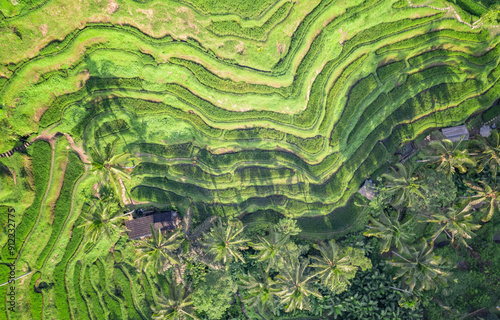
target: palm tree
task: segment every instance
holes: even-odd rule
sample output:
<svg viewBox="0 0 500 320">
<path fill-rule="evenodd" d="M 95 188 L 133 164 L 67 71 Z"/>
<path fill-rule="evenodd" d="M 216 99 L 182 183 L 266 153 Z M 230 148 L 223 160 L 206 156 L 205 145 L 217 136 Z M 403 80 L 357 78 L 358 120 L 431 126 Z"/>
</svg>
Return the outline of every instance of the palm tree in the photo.
<svg viewBox="0 0 500 320">
<path fill-rule="evenodd" d="M 479 148 L 480 153 L 478 158 L 480 160 L 477 171 L 480 172 L 488 165 L 489 165 L 491 173 L 496 184 L 496 178 L 500 164 L 500 136 L 497 130 L 491 131 L 491 136 L 487 138 L 480 137 L 479 140 L 474 140 L 479 143 Z"/>
<path fill-rule="evenodd" d="M 104 234 L 109 239 L 125 231 L 123 224 L 124 219 L 125 221 L 128 217 L 120 213 L 117 209 L 113 207 L 113 203 L 100 201 L 93 204 L 88 215 L 83 215 L 84 222 L 78 227 L 83 227 L 86 229 L 86 233 L 91 242 L 95 242 Z"/>
<path fill-rule="evenodd" d="M 405 247 L 405 243 L 411 240 L 414 235 L 414 233 L 409 230 L 410 225 L 413 221 L 411 219 L 400 225 L 399 218 L 399 212 L 394 211 L 392 215 L 388 216 L 385 210 L 381 210 L 379 219 L 371 219 L 370 229 L 364 232 L 363 234 L 368 237 L 376 237 L 381 239 L 381 253 L 389 251 L 391 245 L 395 245 L 400 250 Z"/>
<path fill-rule="evenodd" d="M 477 194 L 472 198 L 477 198 L 469 203 L 466 208 L 467 211 L 471 206 L 479 204 L 486 201 L 486 209 L 487 213 L 485 215 L 482 219 L 483 223 L 491 220 L 495 210 L 499 208 L 500 202 L 500 192 L 495 184 L 494 188 L 490 187 L 487 183 L 483 181 L 479 181 L 484 187 L 476 186 L 469 182 L 463 182 L 472 189 L 477 191 Z"/>
<path fill-rule="evenodd" d="M 428 220 L 425 222 L 437 223 L 438 227 L 433 237 L 433 241 L 443 232 L 445 232 L 451 240 L 452 244 L 456 240 L 462 243 L 468 248 L 470 249 L 465 239 L 470 239 L 474 231 L 480 228 L 481 226 L 472 222 L 472 213 L 467 213 L 467 208 L 461 210 L 455 207 L 449 207 L 442 213 L 432 214 L 432 220 Z"/>
<path fill-rule="evenodd" d="M 305 276 L 305 271 L 310 261 L 307 259 L 300 264 L 297 259 L 287 258 L 283 268 L 275 279 L 276 283 L 275 285 L 277 290 L 276 295 L 280 297 L 281 303 L 285 304 L 285 311 L 290 312 L 297 309 L 302 310 L 310 310 L 311 306 L 310 305 L 309 296 L 313 295 L 321 299 L 322 295 L 315 289 L 313 289 L 310 282 L 314 275 Z"/>
<path fill-rule="evenodd" d="M 154 313 L 152 318 L 156 320 L 174 320 L 197 319 L 194 315 L 195 309 L 191 300 L 191 295 L 182 284 L 176 286 L 172 281 L 168 281 L 168 290 L 167 295 L 162 291 L 158 298 L 157 306 L 152 306 L 151 308 Z"/>
<path fill-rule="evenodd" d="M 262 262 L 267 261 L 266 273 L 274 266 L 277 259 L 279 259 L 281 250 L 290 238 L 287 235 L 276 231 L 271 225 L 268 237 L 266 238 L 258 236 L 259 242 L 257 243 L 249 243 L 254 249 L 260 251 L 255 255 L 251 256 L 252 258 L 257 259 L 258 262 Z"/>
<path fill-rule="evenodd" d="M 142 240 L 135 241 L 137 250 L 140 252 L 137 261 L 145 262 L 144 269 L 147 269 L 152 262 L 154 268 L 159 272 L 167 265 L 173 265 L 181 263 L 175 255 L 175 251 L 180 248 L 182 242 L 181 229 L 174 230 L 175 232 L 164 235 L 160 230 L 153 228 L 153 224 L 150 224 L 151 236 Z"/>
<path fill-rule="evenodd" d="M 244 246 L 249 240 L 247 239 L 240 239 L 240 235 L 243 231 L 244 227 L 240 228 L 236 228 L 231 225 L 224 226 L 221 219 L 219 217 L 217 224 L 212 228 L 208 234 L 204 234 L 205 244 L 208 248 L 210 253 L 214 256 L 214 260 L 217 261 L 222 260 L 225 264 L 233 259 L 244 261 L 240 251 L 248 248 Z"/>
<path fill-rule="evenodd" d="M 121 186 L 119 180 L 122 179 L 130 180 L 130 176 L 126 173 L 124 168 L 119 164 L 126 161 L 129 156 L 128 152 L 115 155 L 117 139 L 112 143 L 106 145 L 104 155 L 95 147 L 92 147 L 93 154 L 93 158 L 91 171 L 99 177 L 104 184 L 110 182 L 119 198 L 121 200 Z"/>
<path fill-rule="evenodd" d="M 399 207 L 403 205 L 409 207 L 413 204 L 413 200 L 416 196 L 424 198 L 423 192 L 425 192 L 424 186 L 419 182 L 417 177 L 413 177 L 413 169 L 410 163 L 406 166 L 398 162 L 396 165 L 397 170 L 392 166 L 392 173 L 381 174 L 386 181 L 385 187 L 388 193 L 394 195 L 395 199 L 392 206 Z"/>
<path fill-rule="evenodd" d="M 320 251 L 322 257 L 316 256 L 310 257 L 318 262 L 309 265 L 315 269 L 314 275 L 318 277 L 326 287 L 330 289 L 333 293 L 338 294 L 346 290 L 350 284 L 349 280 L 355 277 L 357 271 L 360 267 L 363 271 L 371 268 L 371 260 L 364 255 L 364 251 L 360 249 L 354 249 L 351 247 L 344 249 L 337 245 L 334 240 L 330 240 L 328 244 L 322 243 L 319 245 L 314 245 L 315 248 Z"/>
<path fill-rule="evenodd" d="M 444 139 L 441 141 L 431 141 L 428 146 L 422 161 L 424 162 L 428 161 L 432 163 L 438 163 L 437 171 L 442 171 L 449 176 L 454 174 L 457 168 L 460 173 L 465 173 L 467 170 L 466 165 L 474 166 L 476 162 L 469 157 L 470 155 L 466 149 L 462 150 L 458 149 L 463 139 L 463 137 L 459 142 L 455 144 L 449 139 Z"/>
<path fill-rule="evenodd" d="M 266 308 L 272 311 L 274 308 L 274 297 L 276 290 L 273 286 L 274 282 L 269 276 L 267 272 L 260 268 L 258 277 L 254 277 L 252 274 L 242 275 L 239 276 L 240 279 L 238 283 L 240 287 L 246 290 L 247 294 L 243 298 L 243 300 L 249 302 L 251 307 L 257 307 L 261 311 Z"/>
<path fill-rule="evenodd" d="M 424 240 L 422 246 L 403 250 L 401 254 L 394 252 L 392 253 L 397 257 L 389 263 L 393 266 L 398 268 L 394 279 L 401 278 L 409 287 L 411 292 L 415 290 L 419 291 L 426 290 L 446 286 L 446 279 L 449 273 L 445 271 L 447 260 L 442 259 L 442 257 L 431 254 L 433 247 L 429 247 L 426 241 Z"/>
</svg>

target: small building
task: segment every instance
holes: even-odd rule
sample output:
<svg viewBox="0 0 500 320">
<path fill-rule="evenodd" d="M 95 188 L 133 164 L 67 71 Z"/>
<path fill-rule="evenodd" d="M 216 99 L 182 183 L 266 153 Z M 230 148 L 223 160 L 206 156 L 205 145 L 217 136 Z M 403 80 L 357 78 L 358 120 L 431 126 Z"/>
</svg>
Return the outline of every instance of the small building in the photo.
<svg viewBox="0 0 500 320">
<path fill-rule="evenodd" d="M 485 125 L 480 128 L 480 135 L 483 137 L 489 137 L 491 134 L 491 127 L 487 125 Z"/>
<path fill-rule="evenodd" d="M 161 212 L 138 218 L 131 220 L 126 221 L 126 226 L 128 230 L 129 239 L 131 240 L 149 236 L 151 236 L 150 224 L 152 224 L 154 229 L 162 231 L 174 231 L 179 225 L 181 220 L 177 212 L 173 211 L 169 211 L 165 212 Z"/>
<path fill-rule="evenodd" d="M 364 184 L 362 188 L 358 190 L 358 194 L 359 193 L 369 200 L 372 200 L 377 194 L 375 187 L 372 181 L 367 179 Z"/>
<path fill-rule="evenodd" d="M 468 140 L 469 138 L 469 133 L 467 128 L 465 124 L 460 126 L 445 128 L 443 128 L 442 131 L 443 135 L 448 139 L 454 142 L 459 142 L 463 135 L 464 136 L 463 140 Z"/>
</svg>

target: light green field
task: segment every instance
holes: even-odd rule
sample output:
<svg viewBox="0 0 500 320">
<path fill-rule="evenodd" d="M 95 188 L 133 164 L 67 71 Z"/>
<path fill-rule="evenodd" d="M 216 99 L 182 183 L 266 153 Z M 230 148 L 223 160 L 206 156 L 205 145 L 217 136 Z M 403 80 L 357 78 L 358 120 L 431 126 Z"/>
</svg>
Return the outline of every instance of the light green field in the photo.
<svg viewBox="0 0 500 320">
<path fill-rule="evenodd" d="M 31 1 L 14 6 L 11 1 L 0 1 L 0 154 L 21 144 L 21 136 L 29 141 L 46 140 L 59 131 L 72 137 L 77 148 L 89 156 L 91 147 L 101 148 L 118 139 L 118 152 L 130 152 L 131 181 L 125 181 L 125 188 L 138 207 L 174 208 L 183 214 L 190 205 L 196 224 L 211 216 L 242 217 L 246 225 L 280 215 L 298 218 L 304 233 L 314 239 L 346 234 L 365 222 L 351 200 L 365 179 L 380 167 L 390 163 L 399 147 L 432 129 L 463 123 L 466 119 L 491 107 L 500 95 L 500 29 L 487 22 L 478 29 L 458 21 L 454 13 L 427 7 L 411 7 L 406 0 L 383 0 L 239 1 L 231 6 L 228 1 L 183 0 L 175 1 Z M 19 313 L 7 312 L 4 298 L 0 304 L 0 319 L 149 319 L 158 290 L 156 275 L 138 272 L 131 259 L 133 247 L 125 238 L 99 241 L 95 246 L 89 245 L 79 225 L 84 197 L 97 181 L 64 135 L 47 142 L 40 141 L 8 158 L 0 158 L 0 208 L 13 207 L 16 211 L 17 275 L 32 272 L 17 282 Z M 487 7 L 454 7 L 463 21 L 477 20 Z M 1 260 L 8 263 L 5 234 L 0 233 Z M 442 9 L 450 4 L 442 1 L 413 1 L 415 5 L 427 4 Z M 7 268 L 1 264 L 0 283 L 7 281 Z M 49 286 L 38 294 L 33 288 L 43 282 Z M 6 298 L 6 286 L 0 286 L 0 296 Z"/>
</svg>

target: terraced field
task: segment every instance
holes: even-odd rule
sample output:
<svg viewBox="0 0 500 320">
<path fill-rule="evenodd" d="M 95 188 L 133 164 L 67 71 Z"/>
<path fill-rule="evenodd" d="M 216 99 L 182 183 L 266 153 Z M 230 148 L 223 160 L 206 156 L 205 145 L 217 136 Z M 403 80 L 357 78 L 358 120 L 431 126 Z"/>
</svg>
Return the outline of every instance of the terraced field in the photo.
<svg viewBox="0 0 500 320">
<path fill-rule="evenodd" d="M 121 261 L 121 250 L 131 250 L 126 244 L 98 243 L 96 248 L 86 246 L 79 216 L 84 203 L 83 190 L 90 190 L 96 181 L 88 172 L 92 146 L 101 149 L 117 139 L 119 151 L 134 155 L 127 165 L 133 178 L 124 182 L 125 203 L 143 206 L 173 207 L 183 212 L 191 205 L 194 224 L 212 215 L 243 218 L 248 223 L 275 213 L 301 219 L 304 230 L 312 232 L 346 232 L 356 225 L 359 213 L 349 201 L 368 175 L 394 160 L 396 149 L 431 129 L 458 124 L 494 105 L 500 94 L 500 29 L 488 20 L 474 24 L 484 7 L 465 9 L 439 1 L 376 0 L 246 1 L 204 1 L 200 0 L 158 1 L 70 1 L 48 0 L 16 5 L 0 0 L 0 135 L 0 153 L 7 152 L 25 140 L 36 141 L 28 149 L 0 159 L 6 170 L 0 167 L 0 205 L 16 209 L 16 264 L 18 276 L 33 271 L 17 283 L 19 313 L 8 313 L 6 286 L 0 287 L 0 318 L 15 319 L 101 319 L 149 319 L 158 287 L 150 276 Z M 4 234 L 0 236 L 2 262 L 10 262 Z M 42 282 L 47 286 L 39 294 L 32 290 Z M 6 265 L 2 265 L 2 283 L 7 281 Z"/>
</svg>

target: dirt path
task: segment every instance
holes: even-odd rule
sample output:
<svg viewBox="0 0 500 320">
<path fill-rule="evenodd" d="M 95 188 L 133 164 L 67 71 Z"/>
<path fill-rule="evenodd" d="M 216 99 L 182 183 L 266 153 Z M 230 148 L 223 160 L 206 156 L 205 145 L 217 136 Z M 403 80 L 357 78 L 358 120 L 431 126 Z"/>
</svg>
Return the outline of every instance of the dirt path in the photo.
<svg viewBox="0 0 500 320">
<path fill-rule="evenodd" d="M 12 174 L 15 186 L 16 184 L 17 186 L 17 181 L 16 174 L 14 169 L 12 169 Z"/>
<path fill-rule="evenodd" d="M 68 142 L 72 148 L 79 156 L 84 163 L 89 164 L 91 163 L 88 156 L 85 153 L 85 152 L 82 147 L 77 146 L 74 142 L 73 138 L 68 134 L 66 133 L 62 133 L 65 136 Z M 47 131 L 43 132 L 32 140 L 32 142 L 33 142 L 40 139 L 49 141 L 52 145 L 52 141 L 55 141 L 55 136 L 61 133 L 58 133 L 50 134 Z"/>
<path fill-rule="evenodd" d="M 479 28 L 483 26 L 484 22 L 480 23 L 477 23 L 482 19 L 479 19 L 473 23 L 471 24 L 464 21 L 462 19 L 453 6 L 449 5 L 448 7 L 440 8 L 424 4 L 420 5 L 415 5 L 410 2 L 410 0 L 407 0 L 408 3 L 410 7 L 415 8 L 419 8 L 426 7 L 441 11 L 447 11 L 452 13 L 459 22 L 464 24 L 468 26 L 473 29 L 475 29 Z M 488 26 L 486 27 L 500 28 L 500 25 L 493 25 L 492 26 Z"/>
<path fill-rule="evenodd" d="M 126 189 L 124 185 L 123 181 L 119 176 L 118 178 L 121 188 L 121 195 L 123 203 L 126 205 L 130 204 L 126 196 Z"/>
</svg>

